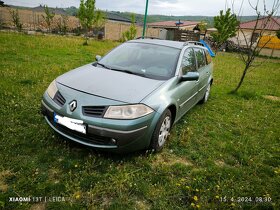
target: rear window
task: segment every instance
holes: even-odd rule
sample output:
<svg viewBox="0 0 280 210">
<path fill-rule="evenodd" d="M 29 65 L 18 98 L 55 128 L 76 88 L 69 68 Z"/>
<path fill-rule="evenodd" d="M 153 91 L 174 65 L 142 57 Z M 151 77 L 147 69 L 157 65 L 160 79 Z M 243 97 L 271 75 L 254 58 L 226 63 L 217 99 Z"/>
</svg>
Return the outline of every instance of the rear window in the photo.
<svg viewBox="0 0 280 210">
<path fill-rule="evenodd" d="M 210 64 L 212 61 L 212 59 L 208 51 L 209 50 L 205 50 L 206 58 L 207 64 Z"/>
<path fill-rule="evenodd" d="M 198 68 L 200 68 L 206 65 L 206 63 L 205 54 L 203 49 L 195 48 L 194 49 L 196 56 L 197 60 L 197 64 Z"/>
</svg>

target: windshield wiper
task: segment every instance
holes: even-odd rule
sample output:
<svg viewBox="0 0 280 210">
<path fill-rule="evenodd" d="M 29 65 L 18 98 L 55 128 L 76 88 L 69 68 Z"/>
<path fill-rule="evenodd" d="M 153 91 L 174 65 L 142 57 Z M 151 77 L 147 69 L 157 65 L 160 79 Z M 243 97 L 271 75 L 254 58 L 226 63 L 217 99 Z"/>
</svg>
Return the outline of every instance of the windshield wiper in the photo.
<svg viewBox="0 0 280 210">
<path fill-rule="evenodd" d="M 99 65 L 103 67 L 104 68 L 112 70 L 111 69 L 111 68 L 105 65 L 98 62 L 97 61 L 97 65 Z"/>
<path fill-rule="evenodd" d="M 122 69 L 112 68 L 105 65 L 101 63 L 97 62 L 96 64 L 102 66 L 102 67 L 110 70 L 122 72 L 126 73 L 140 76 L 144 77 L 148 77 L 144 74 L 143 74 L 135 72 L 128 70 Z"/>
<path fill-rule="evenodd" d="M 138 73 L 139 72 L 134 72 L 129 70 L 121 69 L 112 68 L 109 70 L 112 70 L 126 73 L 140 76 L 144 77 L 148 77 L 144 74 Z"/>
</svg>

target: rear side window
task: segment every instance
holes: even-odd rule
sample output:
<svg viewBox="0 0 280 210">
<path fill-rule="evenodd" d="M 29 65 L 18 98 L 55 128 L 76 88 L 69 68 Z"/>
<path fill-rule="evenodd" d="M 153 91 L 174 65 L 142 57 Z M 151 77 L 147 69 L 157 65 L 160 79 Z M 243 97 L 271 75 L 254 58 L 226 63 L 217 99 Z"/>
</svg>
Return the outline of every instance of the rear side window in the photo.
<svg viewBox="0 0 280 210">
<path fill-rule="evenodd" d="M 212 59 L 208 51 L 209 50 L 205 50 L 206 58 L 207 64 L 210 64 L 212 61 Z"/>
<path fill-rule="evenodd" d="M 206 63 L 205 54 L 203 49 L 196 48 L 194 49 L 195 51 L 195 56 L 196 54 L 198 68 L 200 68 L 206 65 Z"/>
<path fill-rule="evenodd" d="M 187 50 L 186 48 L 185 54 L 184 52 L 181 68 L 182 66 L 182 71 L 183 75 L 187 73 L 188 72 L 192 71 L 196 71 L 196 63 L 195 56 L 194 52 L 192 48 L 188 48 Z"/>
</svg>

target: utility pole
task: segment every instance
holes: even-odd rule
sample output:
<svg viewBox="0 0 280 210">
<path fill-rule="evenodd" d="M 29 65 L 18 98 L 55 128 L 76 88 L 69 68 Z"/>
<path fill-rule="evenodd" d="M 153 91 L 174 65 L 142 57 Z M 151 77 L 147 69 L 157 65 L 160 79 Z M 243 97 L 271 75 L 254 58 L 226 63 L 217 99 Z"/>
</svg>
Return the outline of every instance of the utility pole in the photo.
<svg viewBox="0 0 280 210">
<path fill-rule="evenodd" d="M 146 0 L 146 6 L 145 11 L 144 22 L 143 29 L 142 38 L 143 40 L 145 36 L 146 26 L 147 17 L 148 5 L 148 0 Z"/>
</svg>

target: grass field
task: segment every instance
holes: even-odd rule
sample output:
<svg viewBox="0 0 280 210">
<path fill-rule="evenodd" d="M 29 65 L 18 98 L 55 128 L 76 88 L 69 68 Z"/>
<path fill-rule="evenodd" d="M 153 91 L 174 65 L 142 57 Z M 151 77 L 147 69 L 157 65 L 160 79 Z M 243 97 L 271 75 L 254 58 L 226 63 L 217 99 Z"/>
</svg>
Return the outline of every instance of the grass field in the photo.
<svg viewBox="0 0 280 210">
<path fill-rule="evenodd" d="M 79 38 L 48 36 L 33 36 L 11 33 L 0 33 L 0 118 L 1 122 L 0 157 L 0 209 L 147 209 L 190 209 L 194 208 L 207 209 L 280 209 L 280 146 L 279 135 L 280 115 L 279 111 L 280 83 L 280 59 L 266 60 L 257 58 L 257 63 L 262 65 L 250 72 L 237 95 L 227 94 L 236 86 L 242 70 L 242 65 L 236 54 L 220 53 L 214 60 L 214 83 L 209 101 L 204 105 L 198 105 L 185 115 L 173 128 L 169 141 L 163 151 L 158 154 L 143 152 L 127 155 L 117 155 L 99 152 L 62 139 L 51 130 L 39 112 L 42 94 L 53 79 L 64 72 L 94 60 L 96 54 L 103 54 L 118 44 L 114 42 L 101 42 L 91 41 L 89 46 L 82 46 L 83 40 Z M 31 202 L 9 202 L 9 197 L 21 197 L 31 197 Z M 51 197 L 63 197 L 67 201 L 55 202 L 60 199 Z M 32 197 L 43 197 L 42 202 L 35 202 L 40 200 Z M 44 202 L 45 196 L 50 201 Z"/>
</svg>

